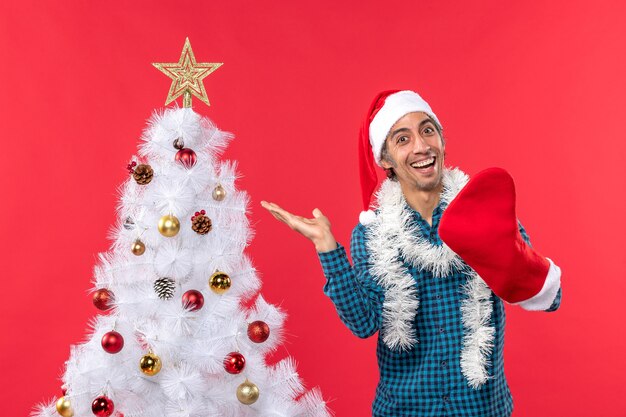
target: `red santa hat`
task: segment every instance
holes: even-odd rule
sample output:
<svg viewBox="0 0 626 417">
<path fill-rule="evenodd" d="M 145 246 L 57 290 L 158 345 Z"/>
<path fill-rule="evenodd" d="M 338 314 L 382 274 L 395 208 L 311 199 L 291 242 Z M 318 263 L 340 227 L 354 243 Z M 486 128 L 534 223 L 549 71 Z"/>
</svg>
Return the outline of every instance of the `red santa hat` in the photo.
<svg viewBox="0 0 626 417">
<path fill-rule="evenodd" d="M 388 90 L 378 94 L 373 101 L 367 113 L 360 131 L 359 142 L 359 165 L 362 196 L 364 210 L 360 216 L 361 223 L 365 224 L 373 221 L 374 213 L 369 209 L 371 198 L 378 183 L 374 162 L 381 167 L 381 153 L 387 136 L 394 124 L 406 114 L 414 112 L 424 112 L 434 119 L 437 124 L 441 124 L 427 102 L 415 92 L 407 90 Z"/>
</svg>

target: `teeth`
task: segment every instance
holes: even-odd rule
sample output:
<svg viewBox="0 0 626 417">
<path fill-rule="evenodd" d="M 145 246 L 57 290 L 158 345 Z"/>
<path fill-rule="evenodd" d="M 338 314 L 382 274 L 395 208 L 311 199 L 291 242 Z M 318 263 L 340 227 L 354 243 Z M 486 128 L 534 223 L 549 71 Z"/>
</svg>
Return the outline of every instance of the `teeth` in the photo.
<svg viewBox="0 0 626 417">
<path fill-rule="evenodd" d="M 431 158 L 420 162 L 411 164 L 412 167 L 416 168 L 420 168 L 428 165 L 433 163 L 434 162 L 434 158 Z"/>
</svg>

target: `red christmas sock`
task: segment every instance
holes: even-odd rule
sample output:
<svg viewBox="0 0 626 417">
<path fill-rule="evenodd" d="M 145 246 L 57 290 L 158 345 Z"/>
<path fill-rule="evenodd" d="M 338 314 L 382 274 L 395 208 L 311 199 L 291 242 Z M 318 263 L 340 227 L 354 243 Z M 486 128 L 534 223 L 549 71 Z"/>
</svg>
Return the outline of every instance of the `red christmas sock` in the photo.
<svg viewBox="0 0 626 417">
<path fill-rule="evenodd" d="M 442 240 L 470 266 L 474 269 L 497 296 L 510 303 L 515 303 L 527 300 L 535 296 L 542 290 L 550 269 L 550 262 L 527 244 L 520 235 L 515 209 L 515 191 L 513 179 L 506 171 L 500 168 L 489 168 L 475 175 L 449 205 L 442 216 L 439 227 L 439 234 Z"/>
</svg>

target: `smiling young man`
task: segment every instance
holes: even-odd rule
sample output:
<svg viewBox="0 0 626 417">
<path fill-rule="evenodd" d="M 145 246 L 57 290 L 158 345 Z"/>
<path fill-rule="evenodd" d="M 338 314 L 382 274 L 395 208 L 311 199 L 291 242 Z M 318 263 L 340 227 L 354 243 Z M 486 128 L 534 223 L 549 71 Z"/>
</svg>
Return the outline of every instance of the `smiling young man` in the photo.
<svg viewBox="0 0 626 417">
<path fill-rule="evenodd" d="M 381 152 L 381 166 L 389 172 L 391 177 L 398 181 L 403 194 L 409 206 L 418 212 L 430 225 L 433 211 L 439 201 L 439 197 L 442 190 L 443 162 L 443 152 L 444 144 L 441 130 L 435 121 L 427 114 L 423 112 L 411 112 L 401 117 L 392 127 L 390 132 L 387 136 Z"/>
<path fill-rule="evenodd" d="M 430 107 L 417 93 L 410 91 L 385 91 L 376 96 L 367 114 L 360 136 L 360 169 L 364 211 L 352 233 L 351 250 L 353 265 L 349 262 L 344 248 L 333 238 L 329 220 L 316 208 L 311 219 L 291 214 L 273 203 L 261 202 L 272 215 L 312 241 L 319 255 L 327 281 L 323 289 L 333 302 L 342 321 L 358 337 L 369 337 L 378 332 L 377 355 L 380 377 L 373 406 L 373 416 L 467 416 L 498 417 L 509 416 L 514 408 L 504 373 L 503 354 L 505 318 L 504 301 L 529 310 L 556 311 L 561 302 L 560 269 L 550 260 L 540 255 L 531 248 L 524 230 L 515 215 L 515 196 L 512 180 L 504 170 L 492 168 L 475 175 L 471 180 L 461 170 L 444 168 L 445 145 L 440 122 Z M 376 195 L 375 210 L 368 210 L 377 181 L 374 162 L 388 171 L 388 177 Z"/>
</svg>

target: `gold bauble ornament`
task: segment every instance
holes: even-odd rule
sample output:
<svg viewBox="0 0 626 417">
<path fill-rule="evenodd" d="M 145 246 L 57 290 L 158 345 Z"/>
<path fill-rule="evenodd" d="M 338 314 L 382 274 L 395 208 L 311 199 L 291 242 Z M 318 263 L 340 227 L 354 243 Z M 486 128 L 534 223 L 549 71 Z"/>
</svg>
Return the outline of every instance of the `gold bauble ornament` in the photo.
<svg viewBox="0 0 626 417">
<path fill-rule="evenodd" d="M 166 237 L 172 237 L 177 235 L 180 230 L 180 221 L 174 215 L 168 214 L 161 217 L 158 223 L 158 229 L 161 234 Z"/>
<path fill-rule="evenodd" d="M 231 279 L 227 274 L 223 272 L 217 271 L 210 277 L 209 281 L 209 285 L 212 291 L 218 294 L 222 294 L 226 292 L 230 288 L 231 284 Z"/>
<path fill-rule="evenodd" d="M 254 403 L 258 400 L 259 396 L 259 388 L 253 383 L 246 379 L 243 383 L 238 386 L 237 391 L 237 398 L 242 404 L 250 405 Z"/>
<path fill-rule="evenodd" d="M 72 409 L 71 402 L 64 396 L 58 399 L 56 403 L 56 409 L 59 414 L 63 417 L 72 417 L 74 414 L 73 407 Z"/>
<path fill-rule="evenodd" d="M 141 241 L 142 240 L 136 239 L 132 245 L 131 250 L 134 255 L 139 256 L 145 253 L 145 244 Z"/>
<path fill-rule="evenodd" d="M 139 365 L 140 369 L 144 374 L 149 376 L 153 376 L 159 373 L 162 367 L 162 363 L 160 359 L 155 353 L 149 352 L 140 359 Z"/>
<path fill-rule="evenodd" d="M 225 199 L 226 195 L 226 191 L 219 183 L 214 189 L 212 193 L 212 198 L 217 201 L 222 201 Z"/>
</svg>

